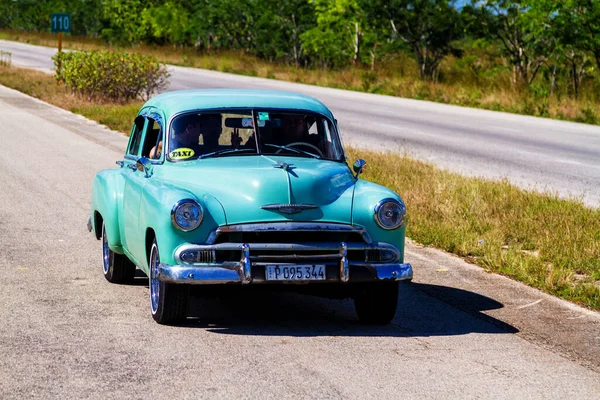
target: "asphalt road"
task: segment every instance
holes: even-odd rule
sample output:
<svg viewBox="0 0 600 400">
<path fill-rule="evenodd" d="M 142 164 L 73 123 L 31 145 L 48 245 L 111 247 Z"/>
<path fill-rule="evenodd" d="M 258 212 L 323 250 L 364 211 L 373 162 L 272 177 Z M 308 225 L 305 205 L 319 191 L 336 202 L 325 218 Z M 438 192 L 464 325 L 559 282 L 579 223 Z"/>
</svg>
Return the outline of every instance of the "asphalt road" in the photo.
<svg viewBox="0 0 600 400">
<path fill-rule="evenodd" d="M 600 127 L 588 125 L 452 106 L 427 102 L 339 90 L 189 68 L 171 67 L 170 90 L 197 88 L 235 87 L 258 88 L 293 91 L 311 95 L 321 100 L 333 110 L 338 120 L 345 143 L 372 148 L 407 153 L 414 157 L 432 162 L 443 168 L 473 176 L 482 176 L 495 179 L 506 178 L 522 187 L 579 198 L 592 207 L 600 207 Z M 0 40 L 0 49 L 12 52 L 12 63 L 49 72 L 53 66 L 50 58 L 56 49 Z"/>
<path fill-rule="evenodd" d="M 192 316 L 183 326 L 168 327 L 155 324 L 150 315 L 147 278 L 141 276 L 131 285 L 110 285 L 101 274 L 101 244 L 84 228 L 89 213 L 91 180 L 99 169 L 115 167 L 114 161 L 122 158 L 127 138 L 87 120 L 0 86 L 0 299 L 0 399 L 41 398 L 277 398 L 424 399 L 487 398 L 597 399 L 600 392 L 600 315 L 546 295 L 505 278 L 484 271 L 441 252 L 408 244 L 406 257 L 414 265 L 416 278 L 412 284 L 402 286 L 397 316 L 388 327 L 366 327 L 358 324 L 350 303 L 289 294 L 247 295 L 239 302 L 224 302 L 195 295 Z"/>
</svg>

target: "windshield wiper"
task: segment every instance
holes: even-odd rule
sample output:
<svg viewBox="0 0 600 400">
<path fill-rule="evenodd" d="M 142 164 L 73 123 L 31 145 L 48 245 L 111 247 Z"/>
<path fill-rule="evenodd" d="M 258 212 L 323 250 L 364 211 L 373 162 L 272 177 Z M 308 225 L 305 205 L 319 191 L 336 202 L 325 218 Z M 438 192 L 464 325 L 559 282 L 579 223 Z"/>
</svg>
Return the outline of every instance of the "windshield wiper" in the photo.
<svg viewBox="0 0 600 400">
<path fill-rule="evenodd" d="M 249 151 L 256 152 L 256 149 L 252 148 L 246 148 L 242 149 L 225 149 L 213 152 L 200 155 L 198 158 L 199 159 L 211 157 L 217 157 L 238 152 L 247 152 Z"/>
<path fill-rule="evenodd" d="M 322 156 L 302 150 L 286 146 L 277 145 L 273 144 L 265 143 L 264 146 L 269 146 L 274 147 L 280 149 L 287 150 L 298 154 L 302 154 L 314 157 L 320 159 L 321 157 Z"/>
</svg>

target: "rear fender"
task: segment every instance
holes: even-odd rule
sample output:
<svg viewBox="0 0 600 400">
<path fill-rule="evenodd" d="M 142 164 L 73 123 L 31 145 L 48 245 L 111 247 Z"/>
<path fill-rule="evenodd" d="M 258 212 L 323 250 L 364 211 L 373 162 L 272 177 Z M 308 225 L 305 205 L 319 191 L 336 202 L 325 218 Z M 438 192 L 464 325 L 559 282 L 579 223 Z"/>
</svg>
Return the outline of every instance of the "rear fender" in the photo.
<svg viewBox="0 0 600 400">
<path fill-rule="evenodd" d="M 125 181 L 121 170 L 112 169 L 100 171 L 94 179 L 92 186 L 91 216 L 93 232 L 101 236 L 102 226 L 98 226 L 101 220 L 104 223 L 107 234 L 109 248 L 115 252 L 123 255 L 123 249 L 121 237 L 120 218 L 122 206 L 123 190 Z M 101 218 L 97 218 L 97 214 L 100 214 Z"/>
</svg>

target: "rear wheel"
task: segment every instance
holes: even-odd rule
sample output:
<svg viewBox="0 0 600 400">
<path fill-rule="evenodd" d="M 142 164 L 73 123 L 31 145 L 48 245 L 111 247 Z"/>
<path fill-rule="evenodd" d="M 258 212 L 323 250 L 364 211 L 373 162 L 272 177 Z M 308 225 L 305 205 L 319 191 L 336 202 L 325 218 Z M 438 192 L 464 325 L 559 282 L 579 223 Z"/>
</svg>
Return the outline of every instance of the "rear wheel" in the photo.
<svg viewBox="0 0 600 400">
<path fill-rule="evenodd" d="M 399 282 L 383 282 L 360 284 L 357 286 L 353 297 L 355 310 L 360 321 L 364 323 L 384 325 L 390 323 L 394 317 L 397 309 L 399 286 Z"/>
<path fill-rule="evenodd" d="M 160 263 L 160 256 L 156 240 L 154 240 L 150 252 L 150 263 L 149 267 L 150 271 L 149 278 L 151 311 L 153 319 L 160 324 L 172 324 L 183 320 L 187 317 L 187 313 L 189 294 L 189 285 L 171 284 L 163 282 L 158 279 L 158 270 Z"/>
<path fill-rule="evenodd" d="M 102 239 L 103 261 L 103 272 L 105 279 L 112 283 L 122 283 L 130 281 L 134 279 L 136 267 L 125 255 L 115 253 L 109 248 L 107 235 L 105 227 L 103 222 L 102 227 Z"/>
</svg>

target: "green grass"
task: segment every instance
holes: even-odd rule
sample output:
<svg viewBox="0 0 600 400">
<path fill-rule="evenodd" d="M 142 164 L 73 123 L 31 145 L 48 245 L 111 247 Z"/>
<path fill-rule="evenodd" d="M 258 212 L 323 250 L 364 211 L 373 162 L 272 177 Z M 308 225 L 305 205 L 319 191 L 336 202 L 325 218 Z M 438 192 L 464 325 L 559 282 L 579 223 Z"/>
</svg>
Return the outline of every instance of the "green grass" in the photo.
<svg viewBox="0 0 600 400">
<path fill-rule="evenodd" d="M 555 196 L 525 191 L 505 181 L 499 182 L 466 177 L 438 169 L 431 165 L 394 153 L 383 153 L 350 148 L 346 150 L 350 161 L 361 157 L 368 161 L 368 167 L 362 177 L 389 187 L 402 196 L 408 208 L 408 235 L 412 240 L 456 254 L 488 270 L 505 275 L 552 294 L 600 311 L 600 210 L 587 208 L 578 199 L 568 200 L 560 199 Z M 113 129 L 128 133 L 140 103 L 122 105 L 108 104 L 94 104 L 73 96 L 57 85 L 53 78 L 40 72 L 0 67 L 0 84 L 11 87 L 98 121 Z"/>
<path fill-rule="evenodd" d="M 512 70 L 506 65 L 498 49 L 493 46 L 485 49 L 466 48 L 464 58 L 447 57 L 442 63 L 439 83 L 424 82 L 419 79 L 415 61 L 408 55 L 404 53 L 379 61 L 376 70 L 372 71 L 363 66 L 349 66 L 335 71 L 318 68 L 298 68 L 292 65 L 268 62 L 242 52 L 224 51 L 209 54 L 197 52 L 193 49 L 169 46 L 134 45 L 126 47 L 116 48 L 98 39 L 65 35 L 63 44 L 64 48 L 82 50 L 110 48 L 151 55 L 160 61 L 171 64 L 308 84 L 381 94 L 499 111 L 595 124 L 600 124 L 600 73 L 596 70 L 587 77 L 582 85 L 580 99 L 574 99 L 570 94 L 569 80 L 560 77 L 555 93 L 550 96 L 548 79 L 541 76 L 530 88 L 519 88 L 512 84 Z M 57 47 L 57 38 L 54 34 L 40 32 L 0 31 L 0 39 L 12 40 L 53 47 Z"/>
</svg>

